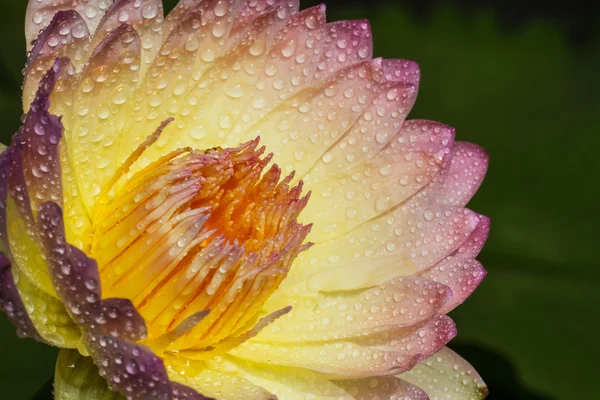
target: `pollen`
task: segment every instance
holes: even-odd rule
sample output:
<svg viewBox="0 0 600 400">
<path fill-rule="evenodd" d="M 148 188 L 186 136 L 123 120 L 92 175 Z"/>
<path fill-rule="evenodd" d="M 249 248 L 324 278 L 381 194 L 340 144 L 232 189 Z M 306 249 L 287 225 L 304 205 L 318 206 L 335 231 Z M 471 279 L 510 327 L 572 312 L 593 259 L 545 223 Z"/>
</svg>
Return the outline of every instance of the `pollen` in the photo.
<svg viewBox="0 0 600 400">
<path fill-rule="evenodd" d="M 115 179 L 123 181 L 120 185 L 115 185 L 107 199 L 96 206 L 91 254 L 98 262 L 104 297 L 122 297 L 130 299 L 146 321 L 149 333 L 145 341 L 155 352 L 186 351 L 201 357 L 223 351 L 255 335 L 260 328 L 290 309 L 283 309 L 266 316 L 260 308 L 285 278 L 296 256 L 311 245 L 304 240 L 312 227 L 296 221 L 311 195 L 302 195 L 302 181 L 293 187 L 294 173 L 282 179 L 280 170 L 256 139 L 236 148 L 199 150 L 181 149 L 164 156 L 128 178 L 117 175 Z"/>
</svg>

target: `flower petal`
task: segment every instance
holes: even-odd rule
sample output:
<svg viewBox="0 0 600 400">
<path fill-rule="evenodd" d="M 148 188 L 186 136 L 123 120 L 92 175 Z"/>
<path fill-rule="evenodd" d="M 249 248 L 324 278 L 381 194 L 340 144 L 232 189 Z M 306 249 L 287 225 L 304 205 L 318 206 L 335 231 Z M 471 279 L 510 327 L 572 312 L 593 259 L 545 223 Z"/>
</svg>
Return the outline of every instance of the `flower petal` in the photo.
<svg viewBox="0 0 600 400">
<path fill-rule="evenodd" d="M 41 342 L 45 342 L 36 330 L 27 312 L 16 287 L 14 281 L 10 267 L 10 261 L 0 253 L 0 309 L 7 313 L 8 319 L 16 326 L 19 337 L 29 337 Z"/>
<path fill-rule="evenodd" d="M 193 388 L 199 392 L 216 399 L 239 400 L 278 400 L 275 396 L 263 388 L 252 383 L 252 382 L 233 373 L 227 373 L 207 368 L 203 365 L 201 369 L 188 371 L 184 368 L 185 373 L 171 375 L 171 379 L 177 380 Z M 174 365 L 169 365 L 169 368 L 177 370 L 176 364 Z"/>
<path fill-rule="evenodd" d="M 16 137 L 17 142 L 11 145 L 11 162 L 8 185 L 9 194 L 6 206 L 6 217 L 9 247 L 9 253 L 12 258 L 13 268 L 27 277 L 28 281 L 34 285 L 41 291 L 56 296 L 47 268 L 46 263 L 42 255 L 32 210 L 30 198 L 27 189 L 27 185 L 24 173 L 21 150 L 21 144 Z"/>
<path fill-rule="evenodd" d="M 356 337 L 397 328 L 410 326 L 427 320 L 434 315 L 451 295 L 450 290 L 444 285 L 419 277 L 410 276 L 391 280 L 381 285 L 364 290 L 323 294 L 317 297 L 293 298 L 284 296 L 280 299 L 274 297 L 264 306 L 267 310 L 276 309 L 286 302 L 292 305 L 292 310 L 259 333 L 252 341 L 263 342 L 289 342 L 320 341 Z"/>
<path fill-rule="evenodd" d="M 0 155 L 0 239 L 2 252 L 14 261 L 12 268 L 5 268 L 2 277 L 2 295 L 3 307 L 19 330 L 33 337 L 38 337 L 51 344 L 64 347 L 76 347 L 82 333 L 67 312 L 62 302 L 47 292 L 55 293 L 53 287 L 48 285 L 47 266 L 43 259 L 37 241 L 37 233 L 35 227 L 26 224 L 21 217 L 12 197 L 7 197 L 9 189 L 9 177 L 13 154 L 19 153 L 17 146 L 13 145 Z M 20 208 L 25 209 L 30 205 L 25 186 L 22 182 L 19 195 L 26 205 Z M 25 272 L 21 270 L 19 263 L 24 266 Z M 39 287 L 43 281 L 45 290 Z M 20 153 L 16 161 L 20 162 Z M 31 282 L 31 278 L 39 280 Z M 25 180 L 21 177 L 20 182 Z"/>
<path fill-rule="evenodd" d="M 404 328 L 396 328 L 355 339 L 363 346 L 378 350 L 395 351 L 399 351 L 406 355 L 421 355 L 424 357 L 429 357 L 441 349 L 452 339 L 456 336 L 457 332 L 456 326 L 450 317 L 442 314 L 437 314 L 424 322 Z"/>
<path fill-rule="evenodd" d="M 46 263 L 42 256 L 34 220 L 33 219 L 39 204 L 44 201 L 62 201 L 62 191 L 58 144 L 62 136 L 63 128 L 59 118 L 48 112 L 50 95 L 61 72 L 63 61 L 58 59 L 41 81 L 35 98 L 25 119 L 24 125 L 14 137 L 10 150 L 10 167 L 8 181 L 8 191 L 10 195 L 5 208 L 10 250 L 14 266 L 41 290 L 55 297 L 55 293 L 47 269 Z M 9 152 L 3 153 L 8 156 Z"/>
<path fill-rule="evenodd" d="M 110 389 L 126 395 L 133 400 L 141 400 L 151 398 L 168 400 L 187 399 L 202 400 L 206 398 L 188 388 L 170 381 L 162 360 L 149 349 L 136 343 L 146 337 L 146 327 L 143 319 L 128 299 L 103 299 L 96 261 L 89 258 L 80 250 L 67 243 L 65 237 L 62 211 L 56 203 L 47 202 L 40 206 L 38 221 L 41 239 L 44 246 L 55 288 L 76 322 L 82 328 L 84 347 L 79 351 L 89 351 L 96 364 L 100 366 L 100 375 L 107 380 Z"/>
<path fill-rule="evenodd" d="M 441 204 L 459 206 L 465 206 L 473 196 L 481 184 L 487 171 L 489 157 L 486 151 L 479 146 L 471 143 L 463 142 L 455 142 L 452 151 L 452 160 L 448 174 L 437 197 L 437 201 Z"/>
<path fill-rule="evenodd" d="M 25 27 L 25 31 L 27 43 L 27 49 L 30 50 L 33 42 L 38 35 L 40 31 L 50 24 L 55 14 L 60 11 L 73 10 L 82 16 L 90 31 L 93 34 L 109 6 L 112 0 L 29 0 L 26 14 Z"/>
<path fill-rule="evenodd" d="M 62 203 L 62 186 L 59 144 L 63 134 L 63 126 L 59 117 L 49 113 L 50 97 L 60 73 L 65 69 L 60 65 L 64 62 L 58 59 L 40 82 L 36 95 L 26 116 L 24 124 L 15 138 L 20 141 L 20 150 L 14 150 L 21 153 L 23 172 L 32 209 L 35 214 L 40 203 L 47 201 Z"/>
<path fill-rule="evenodd" d="M 454 254 L 458 257 L 469 259 L 475 258 L 481 251 L 487 239 L 491 224 L 490 218 L 482 215 L 480 215 L 480 222 L 470 236 L 468 240 L 459 247 Z"/>
<path fill-rule="evenodd" d="M 371 378 L 352 380 L 336 380 L 335 384 L 343 388 L 357 400 L 429 400 L 429 397 L 419 388 L 407 382 L 395 377 L 369 377 Z"/>
<path fill-rule="evenodd" d="M 117 29 L 111 32 L 94 52 L 80 77 L 80 82 L 74 105 L 77 116 L 72 130 L 66 138 L 69 151 L 75 170 L 84 203 L 89 210 L 103 189 L 107 180 L 111 178 L 118 166 L 118 161 L 116 155 L 122 130 L 126 122 L 126 117 L 129 111 L 127 101 L 132 95 L 137 84 L 140 61 L 141 44 L 139 36 L 133 28 L 127 25 L 122 25 Z"/>
<path fill-rule="evenodd" d="M 9 256 L 9 245 L 7 227 L 7 205 L 8 187 L 9 173 L 10 169 L 12 148 L 6 146 L 0 143 L 1 152 L 0 157 L 0 250 L 4 255 Z"/>
<path fill-rule="evenodd" d="M 80 329 L 75 323 L 67 311 L 62 301 L 52 296 L 41 290 L 35 285 L 13 264 L 11 271 L 21 299 L 32 323 L 38 333 L 46 342 L 58 347 L 65 348 L 76 348 L 80 342 L 82 334 Z"/>
<path fill-rule="evenodd" d="M 368 105 L 371 98 L 376 95 L 378 71 L 374 68 L 371 62 L 363 62 L 340 71 L 328 81 L 320 83 L 318 86 L 306 88 L 280 105 L 245 133 L 243 139 L 261 136 L 261 143 L 277 155 L 277 159 L 283 170 L 287 172 L 296 171 L 298 177 L 302 177 L 327 149 L 343 136 L 348 129 L 354 124 Z"/>
<path fill-rule="evenodd" d="M 68 57 L 77 70 L 81 70 L 86 60 L 86 54 L 89 42 L 89 32 L 84 20 L 78 13 L 72 10 L 58 12 L 47 27 L 42 31 L 35 41 L 29 56 L 24 74 L 23 97 L 23 110 L 28 112 L 30 104 L 34 97 L 42 77 L 55 63 L 57 57 Z"/>
<path fill-rule="evenodd" d="M 273 10 L 277 10 L 278 18 L 282 20 L 286 20 L 297 13 L 299 9 L 299 0 L 256 0 L 254 1 L 244 1 L 238 12 L 236 13 L 234 25 L 232 29 L 232 40 L 239 39 L 255 19 L 256 20 L 260 16 Z"/>
<path fill-rule="evenodd" d="M 399 82 L 384 82 L 377 85 L 376 93 L 371 102 L 356 122 L 335 145 L 326 152 L 303 178 L 307 184 L 323 182 L 334 179 L 342 179 L 356 169 L 357 165 L 369 165 L 369 161 L 375 157 L 395 136 L 395 134 L 401 127 L 416 99 L 417 93 L 416 87 L 413 83 Z"/>
<path fill-rule="evenodd" d="M 409 382 L 419 387 L 425 391 L 431 400 L 477 400 L 485 398 L 488 392 L 486 385 L 470 364 L 454 352 L 447 348 L 443 348 L 438 353 L 423 361 L 411 370 L 399 375 L 400 378 Z"/>
<path fill-rule="evenodd" d="M 408 276 L 427 269 L 455 251 L 472 237 L 481 222 L 478 213 L 459 207 L 434 206 L 430 208 L 407 210 L 400 208 L 366 223 L 339 238 L 317 244 L 299 257 L 281 289 L 293 295 L 298 295 L 307 291 L 326 291 L 353 290 L 378 285 L 400 276 Z"/>
<path fill-rule="evenodd" d="M 335 380 L 341 376 L 364 377 L 395 374 L 410 368 L 422 359 L 435 353 L 456 335 L 456 328 L 452 320 L 444 315 L 437 315 L 423 323 L 403 328 L 388 326 L 388 330 L 377 333 L 369 334 L 369 329 L 365 329 L 363 335 L 342 340 L 347 332 L 337 330 L 335 321 L 331 323 L 329 336 L 322 336 L 323 341 L 312 341 L 289 343 L 261 342 L 259 337 L 233 350 L 232 354 L 246 359 L 265 363 L 306 368 L 323 373 Z M 304 327 L 308 330 L 312 327 Z"/>
<path fill-rule="evenodd" d="M 414 61 L 401 59 L 383 59 L 383 68 L 384 72 L 383 79 L 389 82 L 404 82 L 413 84 L 418 87 L 420 80 L 420 69 L 418 64 Z"/>
<path fill-rule="evenodd" d="M 313 342 L 298 344 L 274 344 L 258 342 L 248 342 L 232 350 L 231 354 L 246 360 L 271 365 L 292 367 L 306 369 L 320 373 L 328 379 L 339 379 L 343 377 L 362 378 L 373 376 L 397 374 L 410 369 L 420 361 L 423 357 L 419 355 L 404 354 L 402 351 L 373 349 L 351 341 L 336 341 L 334 342 Z"/>
<path fill-rule="evenodd" d="M 110 390 L 105 379 L 100 376 L 98 369 L 91 358 L 82 356 L 77 350 L 72 350 L 62 349 L 59 353 L 55 369 L 54 386 L 54 400 L 85 400 L 89 399 L 100 400 L 124 400 L 123 396 Z"/>
<path fill-rule="evenodd" d="M 327 24 L 326 29 L 325 43 L 320 60 L 313 78 L 314 81 L 322 81 L 333 75 L 337 71 L 349 66 L 371 59 L 373 50 L 372 37 L 371 29 L 368 20 L 351 20 L 349 21 L 339 21 Z"/>
<path fill-rule="evenodd" d="M 246 106 L 247 96 L 255 85 L 259 70 L 266 56 L 266 49 L 252 50 L 257 43 L 262 42 L 267 47 L 281 22 L 275 11 L 259 17 L 244 37 L 229 53 L 217 59 L 214 51 L 204 47 L 212 42 L 205 39 L 213 35 L 209 24 L 200 24 L 198 11 L 193 9 L 168 39 L 151 69 L 141 91 L 146 96 L 142 100 L 147 103 L 135 108 L 140 110 L 135 117 L 136 123 L 126 135 L 126 150 L 132 150 L 144 139 L 139 136 L 139 129 L 162 120 L 168 116 L 175 118 L 175 123 L 170 125 L 153 146 L 144 152 L 138 163 L 142 168 L 166 153 L 182 147 L 204 148 L 217 146 L 224 138 L 224 132 L 230 129 L 236 117 Z M 125 151 L 120 157 L 129 155 Z M 177 34 L 180 29 L 184 34 Z M 237 141 L 233 147 L 239 146 Z"/>
<path fill-rule="evenodd" d="M 247 132 L 250 128 L 281 104 L 306 87 L 312 80 L 312 75 L 316 69 L 321 56 L 323 38 L 325 30 L 325 16 L 324 7 L 316 6 L 296 14 L 287 21 L 283 27 L 278 26 L 274 38 L 266 42 L 257 42 L 251 53 L 265 52 L 265 60 L 260 69 L 254 87 L 249 92 L 248 100 L 244 99 L 244 107 L 236 125 L 232 130 L 225 143 L 229 145 L 235 145 L 237 141 L 244 141 L 251 136 L 255 138 L 256 134 Z"/>
<path fill-rule="evenodd" d="M 418 207 L 424 203 L 417 198 L 425 187 L 435 181 L 447 168 L 453 136 L 453 132 L 433 129 L 421 131 L 414 135 L 413 123 L 409 121 L 403 124 L 401 129 L 390 143 L 372 158 L 367 158 L 343 168 L 339 172 L 335 170 L 335 165 L 330 165 L 331 177 L 327 180 L 322 179 L 310 186 L 315 195 L 303 213 L 303 218 L 316 222 L 310 238 L 317 242 L 338 237 L 364 223 L 394 208 L 410 199 L 412 207 Z M 353 161 L 355 153 L 361 153 L 358 149 L 354 152 L 348 148 L 346 157 Z M 337 204 L 332 209 L 331 204 Z"/>
<path fill-rule="evenodd" d="M 478 261 L 471 259 L 466 259 L 458 257 L 449 257 L 444 260 L 422 274 L 423 276 L 448 286 L 452 291 L 452 296 L 443 306 L 439 313 L 448 313 L 464 301 L 476 288 L 486 276 L 486 271 Z"/>
<path fill-rule="evenodd" d="M 108 10 L 97 28 L 90 46 L 90 53 L 96 48 L 109 33 L 115 30 L 122 24 L 127 24 L 136 30 L 140 38 L 142 45 L 142 58 L 139 75 L 144 76 L 145 72 L 159 50 L 162 43 L 162 37 L 163 7 L 162 0 L 116 0 Z"/>
<path fill-rule="evenodd" d="M 221 372 L 234 373 L 267 390 L 282 400 L 355 400 L 346 391 L 325 378 L 320 374 L 310 370 L 277 366 L 270 364 L 261 364 L 249 362 L 231 357 L 225 357 L 208 362 L 210 367 Z"/>
</svg>

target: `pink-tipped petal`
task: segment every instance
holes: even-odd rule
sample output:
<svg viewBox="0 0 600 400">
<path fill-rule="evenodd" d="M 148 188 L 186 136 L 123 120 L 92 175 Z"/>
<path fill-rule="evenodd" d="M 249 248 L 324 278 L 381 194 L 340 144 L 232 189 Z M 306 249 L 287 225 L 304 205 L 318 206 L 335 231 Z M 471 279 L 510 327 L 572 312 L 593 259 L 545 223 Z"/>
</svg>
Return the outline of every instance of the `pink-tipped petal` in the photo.
<svg viewBox="0 0 600 400">
<path fill-rule="evenodd" d="M 413 84 L 417 87 L 419 86 L 420 78 L 420 70 L 419 65 L 415 62 L 410 60 L 396 59 L 385 59 L 383 62 L 383 72 L 384 70 L 383 80 L 390 82 L 403 82 Z"/>
<path fill-rule="evenodd" d="M 371 377 L 371 378 L 352 380 L 335 380 L 335 384 L 347 391 L 356 400 L 430 400 L 426 393 L 419 388 L 407 382 L 395 377 Z"/>
<path fill-rule="evenodd" d="M 271 11 L 276 10 L 278 15 L 279 20 L 284 21 L 295 15 L 299 10 L 299 0 L 257 0 L 253 1 L 244 1 L 236 14 L 231 36 L 230 42 L 234 42 L 242 37 L 254 20 Z"/>
<path fill-rule="evenodd" d="M 457 249 L 453 255 L 466 259 L 474 259 L 480 253 L 487 239 L 491 225 L 491 221 L 489 217 L 481 215 L 479 215 L 480 221 L 475 229 L 464 243 Z"/>
<path fill-rule="evenodd" d="M 349 66 L 371 59 L 373 51 L 372 34 L 368 20 L 352 20 L 350 21 L 340 21 L 327 24 L 326 29 L 325 43 L 319 63 L 313 79 L 319 81 L 326 79 L 332 75 L 337 71 Z"/>
<path fill-rule="evenodd" d="M 40 31 L 50 24 L 56 13 L 67 10 L 73 10 L 82 16 L 91 33 L 93 34 L 113 0 L 29 0 L 26 14 L 25 27 L 25 31 L 27 43 L 27 49 L 31 50 L 31 44 L 38 35 Z"/>
<path fill-rule="evenodd" d="M 404 328 L 395 328 L 358 339 L 357 342 L 366 347 L 374 349 L 392 351 L 399 351 L 407 355 L 421 355 L 425 358 L 431 356 L 442 348 L 452 339 L 456 336 L 457 332 L 456 326 L 450 317 L 442 314 L 437 314 L 425 322 Z"/>
<path fill-rule="evenodd" d="M 289 18 L 273 38 L 266 43 L 257 42 L 250 52 L 256 54 L 266 52 L 264 62 L 258 76 L 255 87 L 248 94 L 250 98 L 245 102 L 242 114 L 236 119 L 238 123 L 233 130 L 234 134 L 227 138 L 228 144 L 233 145 L 239 136 L 234 132 L 247 133 L 240 141 L 248 140 L 256 136 L 253 130 L 250 134 L 248 130 L 266 116 L 270 119 L 269 113 L 295 94 L 300 92 L 311 83 L 313 74 L 321 57 L 325 32 L 325 15 L 323 7 L 318 6 L 303 11 Z"/>
<path fill-rule="evenodd" d="M 452 292 L 452 297 L 445 303 L 440 312 L 447 313 L 465 301 L 486 276 L 486 272 L 482 265 L 476 260 L 457 257 L 449 257 L 423 273 L 422 275 L 437 282 L 439 282 L 451 288 Z"/>
<path fill-rule="evenodd" d="M 298 295 L 307 291 L 335 292 L 341 290 L 354 290 L 382 284 L 393 278 L 412 275 L 428 268 L 452 253 L 470 238 L 480 222 L 478 213 L 459 207 L 444 207 L 434 206 L 420 209 L 407 210 L 400 208 L 366 223 L 338 238 L 318 244 L 305 253 L 300 255 L 288 278 L 283 284 L 282 289 L 291 294 Z"/>
<path fill-rule="evenodd" d="M 256 342 L 248 342 L 234 349 L 230 353 L 235 356 L 248 361 L 271 365 L 306 369 L 320 373 L 327 379 L 354 378 L 366 378 L 372 376 L 392 375 L 401 373 L 410 369 L 423 359 L 423 355 L 411 355 L 397 350 L 382 350 L 366 347 L 352 341 L 340 340 L 338 341 L 315 342 L 296 344 L 279 344 Z"/>
<path fill-rule="evenodd" d="M 376 94 L 376 82 L 374 77 L 376 73 L 368 61 L 340 71 L 331 80 L 316 87 L 307 88 L 276 108 L 245 134 L 244 139 L 260 136 L 262 142 L 268 149 L 276 154 L 283 171 L 295 171 L 299 177 L 303 176 L 328 148 L 343 136 L 347 129 L 355 123 L 367 106 L 369 100 Z"/>
<path fill-rule="evenodd" d="M 391 280 L 383 284 L 364 290 L 358 290 L 325 294 L 314 298 L 305 297 L 289 298 L 284 299 L 292 304 L 292 310 L 259 333 L 252 342 L 290 343 L 308 341 L 320 341 L 358 337 L 401 327 L 407 327 L 424 322 L 434 315 L 451 296 L 451 291 L 447 286 L 421 277 L 408 276 Z M 276 308 L 277 299 L 272 299 L 264 308 Z"/>
<path fill-rule="evenodd" d="M 487 170 L 489 157 L 487 152 L 479 146 L 471 143 L 463 142 L 455 142 L 452 151 L 452 159 L 449 171 L 440 191 L 437 195 L 437 202 L 447 205 L 462 206 L 466 205 L 476 192 L 483 180 Z"/>
<path fill-rule="evenodd" d="M 366 164 L 393 140 L 415 102 L 417 94 L 416 87 L 409 83 L 397 82 L 399 83 L 378 83 L 376 93 L 371 102 L 353 126 L 345 133 L 343 137 L 324 154 L 303 178 L 309 184 L 330 180 L 335 178 L 342 179 L 359 164 Z"/>
</svg>

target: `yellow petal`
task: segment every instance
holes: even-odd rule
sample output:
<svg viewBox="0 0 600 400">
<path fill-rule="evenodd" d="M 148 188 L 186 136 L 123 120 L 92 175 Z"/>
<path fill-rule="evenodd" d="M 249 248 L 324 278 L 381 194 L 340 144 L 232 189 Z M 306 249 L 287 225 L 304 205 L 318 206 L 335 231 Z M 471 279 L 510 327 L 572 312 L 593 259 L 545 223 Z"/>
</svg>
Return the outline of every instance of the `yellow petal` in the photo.
<svg viewBox="0 0 600 400">
<path fill-rule="evenodd" d="M 68 348 L 77 348 L 81 338 L 81 330 L 75 323 L 70 316 L 61 300 L 51 296 L 40 290 L 24 275 L 12 264 L 12 271 L 15 283 L 28 314 L 36 330 L 42 338 L 51 344 L 59 347 Z"/>
<path fill-rule="evenodd" d="M 457 354 L 448 348 L 442 348 L 438 353 L 423 361 L 411 370 L 399 375 L 399 377 L 409 382 L 418 386 L 425 391 L 431 400 L 479 400 L 485 398 L 488 393 L 487 387 L 481 378 L 471 365 Z"/>
<path fill-rule="evenodd" d="M 355 400 L 347 392 L 319 374 L 309 370 L 276 366 L 268 364 L 257 364 L 233 358 L 213 360 L 210 364 L 211 368 L 236 374 L 265 389 L 272 393 L 282 400 Z"/>
</svg>

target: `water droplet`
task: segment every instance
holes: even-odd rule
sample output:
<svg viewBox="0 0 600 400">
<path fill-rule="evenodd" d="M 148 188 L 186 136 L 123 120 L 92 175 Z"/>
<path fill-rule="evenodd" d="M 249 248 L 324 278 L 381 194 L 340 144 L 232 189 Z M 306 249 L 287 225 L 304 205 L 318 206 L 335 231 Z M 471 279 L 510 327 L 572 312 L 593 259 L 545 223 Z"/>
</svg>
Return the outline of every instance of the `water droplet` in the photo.
<svg viewBox="0 0 600 400">
<path fill-rule="evenodd" d="M 293 56 L 296 51 L 297 47 L 297 43 L 294 39 L 290 39 L 287 43 L 283 48 L 281 51 L 281 53 L 284 57 L 288 58 L 292 56 Z"/>
</svg>

